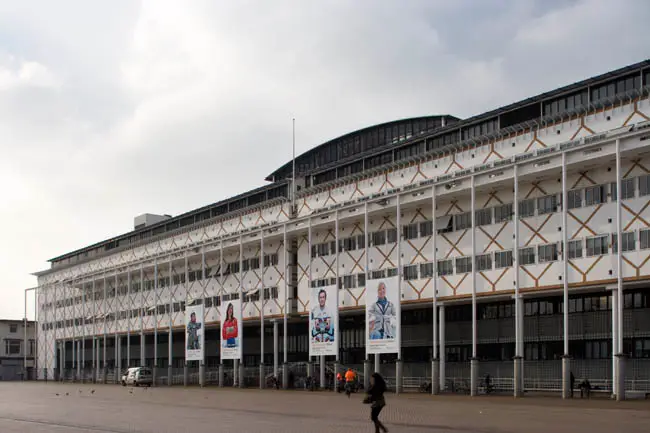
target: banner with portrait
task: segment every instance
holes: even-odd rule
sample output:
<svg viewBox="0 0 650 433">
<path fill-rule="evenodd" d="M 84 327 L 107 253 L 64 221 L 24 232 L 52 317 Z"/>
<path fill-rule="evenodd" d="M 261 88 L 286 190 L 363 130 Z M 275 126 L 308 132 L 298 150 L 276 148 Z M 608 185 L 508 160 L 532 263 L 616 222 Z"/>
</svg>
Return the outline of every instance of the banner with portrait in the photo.
<svg viewBox="0 0 650 433">
<path fill-rule="evenodd" d="M 187 306 L 185 312 L 185 357 L 186 361 L 204 361 L 204 335 L 205 331 L 204 326 L 204 305 L 193 305 L 191 306 Z"/>
<path fill-rule="evenodd" d="M 337 286 L 332 286 L 311 288 L 309 319 L 309 356 L 333 355 L 337 355 L 336 331 L 338 327 Z"/>
<path fill-rule="evenodd" d="M 398 353 L 401 328 L 399 324 L 401 303 L 399 288 L 399 276 L 370 280 L 366 282 L 365 302 L 366 308 L 366 353 L 371 354 Z"/>
<path fill-rule="evenodd" d="M 242 359 L 242 330 L 243 332 L 242 315 L 241 300 L 235 300 L 223 301 L 221 307 L 221 359 Z"/>
</svg>

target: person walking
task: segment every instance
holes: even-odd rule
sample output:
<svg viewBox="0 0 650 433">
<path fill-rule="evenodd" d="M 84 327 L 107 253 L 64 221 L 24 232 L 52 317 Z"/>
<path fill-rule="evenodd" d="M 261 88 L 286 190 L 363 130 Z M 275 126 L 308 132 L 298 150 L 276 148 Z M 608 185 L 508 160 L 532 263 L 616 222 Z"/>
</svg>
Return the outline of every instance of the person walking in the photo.
<svg viewBox="0 0 650 433">
<path fill-rule="evenodd" d="M 386 405 L 384 395 L 386 388 L 386 384 L 383 378 L 380 374 L 375 372 L 372 375 L 370 379 L 370 386 L 367 392 L 367 395 L 363 402 L 371 405 L 371 419 L 375 427 L 375 433 L 379 433 L 382 432 L 387 433 L 388 429 L 379 421 L 379 415 L 385 405 Z"/>
</svg>

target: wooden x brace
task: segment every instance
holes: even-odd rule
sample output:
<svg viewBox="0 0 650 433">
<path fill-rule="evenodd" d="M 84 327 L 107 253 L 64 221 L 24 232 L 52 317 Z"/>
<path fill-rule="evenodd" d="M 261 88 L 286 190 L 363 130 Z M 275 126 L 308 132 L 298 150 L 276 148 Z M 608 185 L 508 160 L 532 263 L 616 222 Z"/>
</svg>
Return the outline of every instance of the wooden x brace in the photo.
<svg viewBox="0 0 650 433">
<path fill-rule="evenodd" d="M 641 209 L 638 213 L 634 211 L 625 204 L 621 203 L 621 207 L 630 213 L 633 217 L 631 221 L 626 225 L 623 231 L 627 231 L 633 225 L 636 220 L 643 222 L 647 226 L 645 227 L 650 227 L 650 223 L 640 215 L 650 206 L 650 199 Z"/>
<path fill-rule="evenodd" d="M 548 214 L 544 221 L 540 225 L 537 229 L 533 228 L 530 224 L 523 219 L 520 220 L 520 222 L 533 232 L 533 233 L 529 240 L 525 244 L 525 246 L 529 246 L 533 241 L 535 237 L 539 237 L 544 243 L 548 243 L 545 237 L 541 235 L 541 231 L 546 224 L 551 218 L 553 214 Z"/>
<path fill-rule="evenodd" d="M 395 264 L 390 260 L 390 256 L 395 250 L 397 245 L 393 245 L 393 246 L 390 251 L 386 254 L 378 247 L 375 247 L 378 252 L 382 255 L 384 259 L 382 263 L 379 265 L 378 269 L 382 269 L 384 265 L 388 262 L 392 267 L 395 267 Z"/>
<path fill-rule="evenodd" d="M 468 231 L 466 228 L 456 241 L 455 243 L 449 240 L 445 234 L 441 234 L 442 238 L 450 244 L 451 248 L 451 250 L 446 254 L 445 259 L 449 258 L 451 254 L 452 254 L 454 250 L 457 251 L 460 256 L 464 256 L 463 252 L 458 248 L 458 245 L 465 235 L 466 235 Z"/>
<path fill-rule="evenodd" d="M 573 219 L 581 225 L 576 232 L 571 238 L 572 240 L 576 238 L 580 233 L 584 229 L 589 232 L 593 235 L 597 235 L 597 233 L 587 226 L 598 211 L 602 208 L 602 204 L 599 204 L 592 212 L 589 216 L 586 221 L 582 221 L 571 212 L 567 212 Z"/>
</svg>

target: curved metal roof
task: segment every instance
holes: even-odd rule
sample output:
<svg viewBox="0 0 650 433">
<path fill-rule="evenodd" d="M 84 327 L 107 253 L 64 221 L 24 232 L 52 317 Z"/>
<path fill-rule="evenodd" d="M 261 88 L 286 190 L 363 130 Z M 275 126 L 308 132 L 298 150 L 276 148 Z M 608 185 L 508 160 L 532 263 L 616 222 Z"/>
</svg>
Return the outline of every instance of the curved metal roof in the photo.
<svg viewBox="0 0 650 433">
<path fill-rule="evenodd" d="M 379 124 L 361 129 L 330 140 L 311 149 L 296 157 L 296 167 L 297 175 L 304 175 L 317 170 L 335 161 L 340 163 L 344 160 L 353 160 L 358 159 L 369 153 L 374 149 L 392 143 L 396 145 L 415 136 L 430 133 L 439 128 L 458 122 L 461 119 L 448 115 L 433 115 L 397 120 Z M 269 181 L 276 181 L 291 177 L 293 161 L 289 161 L 265 178 Z"/>
</svg>

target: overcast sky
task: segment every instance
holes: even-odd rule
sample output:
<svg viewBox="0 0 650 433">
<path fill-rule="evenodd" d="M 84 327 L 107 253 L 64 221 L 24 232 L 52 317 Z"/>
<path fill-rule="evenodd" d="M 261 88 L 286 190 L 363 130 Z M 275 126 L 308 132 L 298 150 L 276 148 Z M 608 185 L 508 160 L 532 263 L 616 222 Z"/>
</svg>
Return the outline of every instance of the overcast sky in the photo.
<svg viewBox="0 0 650 433">
<path fill-rule="evenodd" d="M 650 3 L 646 0 L 524 0 L 266 1 L 53 1 L 0 0 L 0 222 L 4 230 L 0 244 L 0 318 L 22 318 L 24 289 L 37 285 L 30 273 L 48 268 L 47 259 L 133 229 L 133 217 L 144 212 L 178 214 L 265 184 L 263 178 L 291 158 L 291 117 L 297 118 L 297 147 L 299 152 L 356 129 L 401 118 L 438 114 L 466 117 L 650 57 Z"/>
</svg>

